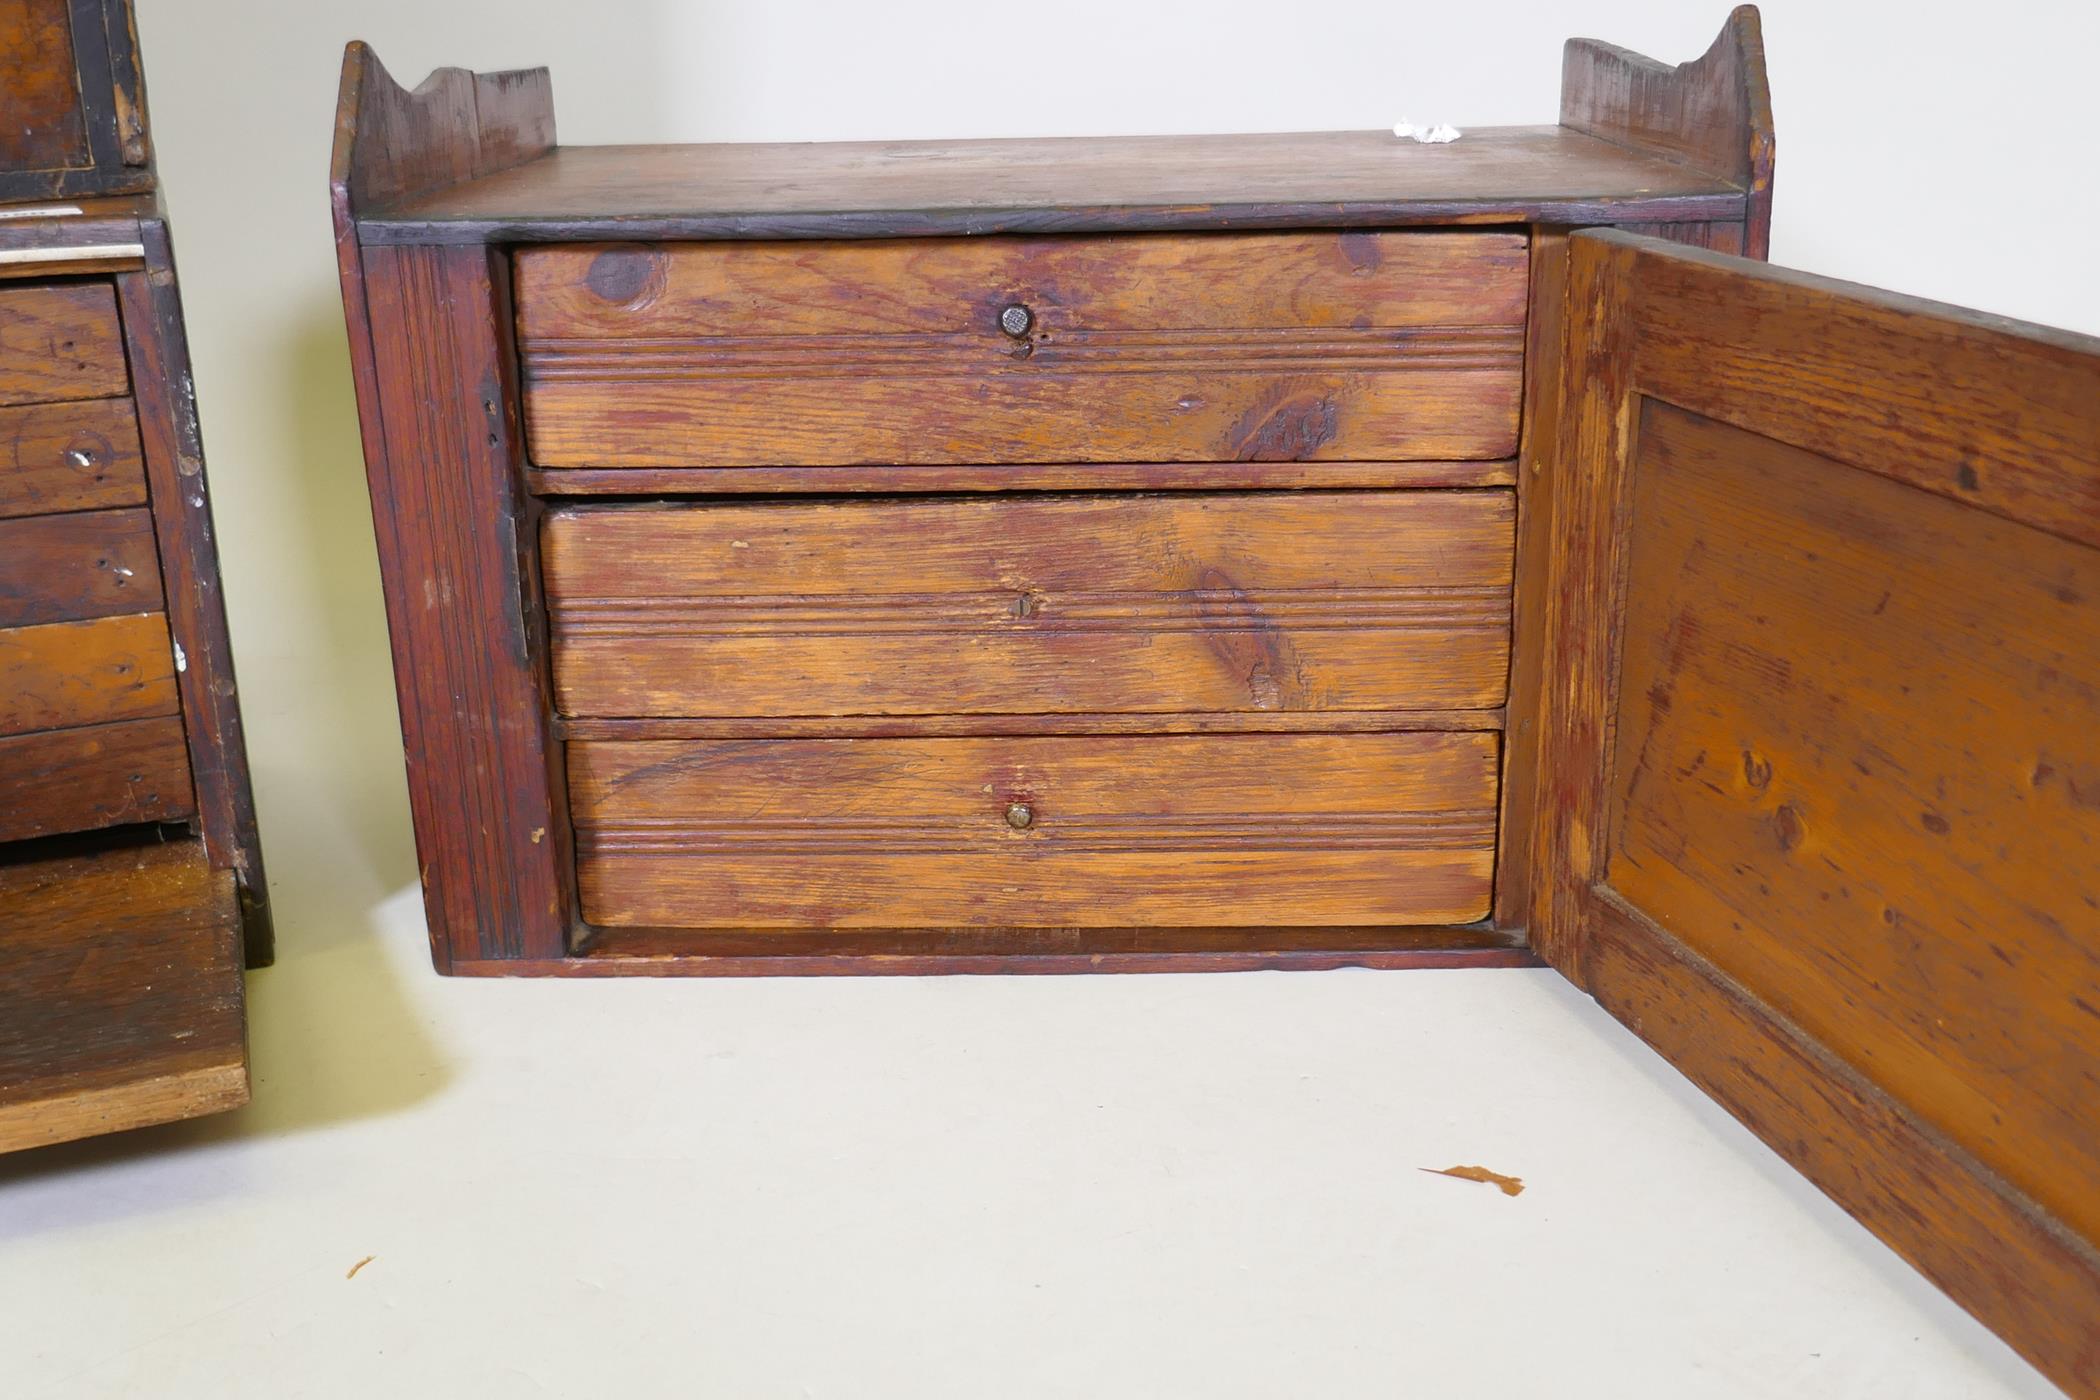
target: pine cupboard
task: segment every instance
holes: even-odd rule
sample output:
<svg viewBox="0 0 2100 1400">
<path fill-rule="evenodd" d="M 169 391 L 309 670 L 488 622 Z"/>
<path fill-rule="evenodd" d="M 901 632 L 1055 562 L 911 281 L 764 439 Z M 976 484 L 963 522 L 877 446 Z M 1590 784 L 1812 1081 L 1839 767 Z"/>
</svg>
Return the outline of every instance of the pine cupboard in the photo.
<svg viewBox="0 0 2100 1400">
<path fill-rule="evenodd" d="M 1369 134 L 580 149 L 557 145 L 547 73 L 441 73 L 407 93 L 357 44 L 346 55 L 333 174 L 338 239 L 435 962 L 463 975 L 796 974 L 1551 965 L 1581 985 L 1941 1285 L 2074 1392 L 2100 1385 L 2100 342 L 1764 266 L 1774 145 L 1756 11 L 1739 8 L 1702 59 L 1672 68 L 1586 39 L 1567 44 L 1559 125 L 1476 130 L 1446 147 Z"/>
</svg>

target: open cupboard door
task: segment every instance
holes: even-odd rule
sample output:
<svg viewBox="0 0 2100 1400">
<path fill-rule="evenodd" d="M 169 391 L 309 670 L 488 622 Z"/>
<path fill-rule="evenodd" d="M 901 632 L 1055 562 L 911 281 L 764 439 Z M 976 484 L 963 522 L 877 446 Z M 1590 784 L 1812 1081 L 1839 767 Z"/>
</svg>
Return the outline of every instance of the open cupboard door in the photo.
<svg viewBox="0 0 2100 1400">
<path fill-rule="evenodd" d="M 1532 936 L 1541 953 L 1956 1299 L 2071 1391 L 2100 1395 L 2100 808 L 2100 342 L 1616 233 L 1570 238 L 1558 441 L 1545 457 L 1553 495 Z"/>
</svg>

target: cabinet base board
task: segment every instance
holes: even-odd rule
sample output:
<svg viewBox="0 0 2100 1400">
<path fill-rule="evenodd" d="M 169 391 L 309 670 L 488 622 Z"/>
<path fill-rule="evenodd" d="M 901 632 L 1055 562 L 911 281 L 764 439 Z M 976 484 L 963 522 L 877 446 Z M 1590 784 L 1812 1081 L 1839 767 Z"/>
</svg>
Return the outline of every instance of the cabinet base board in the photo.
<svg viewBox="0 0 2100 1400">
<path fill-rule="evenodd" d="M 1541 967 L 1521 935 L 1484 927 L 1427 926 L 1406 928 L 936 929 L 826 931 L 609 929 L 593 931 L 570 957 L 551 959 L 482 959 L 453 961 L 445 971 L 463 976 L 814 976 L 1229 972 L 1275 970 Z"/>
</svg>

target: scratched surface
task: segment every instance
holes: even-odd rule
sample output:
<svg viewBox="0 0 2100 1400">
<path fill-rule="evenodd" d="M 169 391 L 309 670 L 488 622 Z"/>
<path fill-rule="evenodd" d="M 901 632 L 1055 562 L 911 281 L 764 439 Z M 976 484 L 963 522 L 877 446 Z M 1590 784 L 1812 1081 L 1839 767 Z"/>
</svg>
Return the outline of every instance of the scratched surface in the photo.
<svg viewBox="0 0 2100 1400">
<path fill-rule="evenodd" d="M 2100 759 L 2093 724 L 2100 683 L 2100 551 L 1651 401 L 1639 428 L 1609 885 L 2088 1236 L 2100 1235 L 2100 1139 L 2091 1126 L 2100 1088 Z"/>
<path fill-rule="evenodd" d="M 230 1108 L 247 1100 L 237 906 L 230 874 L 212 869 L 198 840 L 183 841 L 0 866 L 0 955 L 7 967 L 0 988 L 0 1152 Z"/>
<path fill-rule="evenodd" d="M 113 290 L 107 282 L 56 283 L 0 287 L 0 406 L 110 397 L 125 394 L 130 384 Z"/>
<path fill-rule="evenodd" d="M 1508 490 L 934 500 L 656 508 L 582 507 L 550 513 L 541 532 L 557 705 L 565 715 L 602 717 L 1317 712 L 1497 707 L 1507 675 L 1514 506 Z"/>
<path fill-rule="evenodd" d="M 1522 233 L 1294 233 L 1288 234 L 563 247 L 522 251 L 515 263 L 525 408 L 532 461 L 543 467 L 684 467 L 966 463 L 1323 461 L 1504 458 L 1515 450 L 1528 267 Z"/>
<path fill-rule="evenodd" d="M 1332 925 L 1465 923 L 1485 916 L 1494 851 L 1497 736 L 1486 732 L 1351 735 L 1205 735 L 571 743 L 568 758 L 584 916 L 594 924 L 696 927 L 904 927 L 930 925 Z"/>
<path fill-rule="evenodd" d="M 122 509 L 0 520 L 0 629 L 160 609 L 163 596 L 152 518 L 146 509 Z"/>
</svg>

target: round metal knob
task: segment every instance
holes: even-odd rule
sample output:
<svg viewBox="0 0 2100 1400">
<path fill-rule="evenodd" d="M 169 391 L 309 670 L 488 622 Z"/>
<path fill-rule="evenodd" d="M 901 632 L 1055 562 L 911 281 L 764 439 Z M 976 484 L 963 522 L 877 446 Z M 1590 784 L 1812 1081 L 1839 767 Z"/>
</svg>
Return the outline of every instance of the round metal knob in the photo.
<svg viewBox="0 0 2100 1400">
<path fill-rule="evenodd" d="M 96 463 L 92 452 L 77 447 L 68 450 L 65 455 L 68 462 L 73 466 L 80 469 L 86 469 L 91 467 Z"/>
<path fill-rule="evenodd" d="M 1020 830 L 1030 828 L 1034 821 L 1034 814 L 1030 805 L 1016 801 L 1008 806 L 1005 814 L 1007 823 L 1014 829 Z"/>
<path fill-rule="evenodd" d="M 1018 339 L 1026 336 L 1032 327 L 1034 320 L 1033 312 L 1024 304 L 1014 303 L 1003 308 L 999 315 L 999 325 L 1002 331 L 1009 336 Z"/>
</svg>

